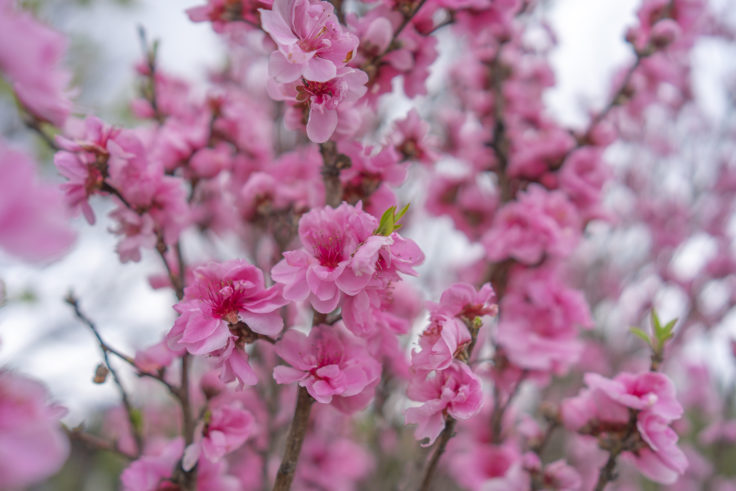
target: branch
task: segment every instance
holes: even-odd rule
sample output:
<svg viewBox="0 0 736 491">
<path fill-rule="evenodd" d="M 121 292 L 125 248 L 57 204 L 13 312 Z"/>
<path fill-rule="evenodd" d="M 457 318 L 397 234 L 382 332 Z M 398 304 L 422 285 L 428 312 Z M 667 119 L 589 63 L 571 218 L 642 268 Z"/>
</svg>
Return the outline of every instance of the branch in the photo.
<svg viewBox="0 0 736 491">
<path fill-rule="evenodd" d="M 440 458 L 444 453 L 446 446 L 450 439 L 454 434 L 454 429 L 456 422 L 456 420 L 450 416 L 447 416 L 445 428 L 443 430 L 436 444 L 436 447 L 428 464 L 423 478 L 418 491 L 425 491 L 429 490 L 429 487 Z"/>
<path fill-rule="evenodd" d="M 127 360 L 125 356 L 116 351 L 112 350 L 103 340 L 95 324 L 81 312 L 77 299 L 71 291 L 64 300 L 73 308 L 76 317 L 88 326 L 97 340 L 103 355 L 104 362 L 109 371 L 120 394 L 122 402 L 128 417 L 131 427 L 131 431 L 135 440 L 137 449 L 137 455 L 140 456 L 143 450 L 144 441 L 140 426 L 140 419 L 137 414 L 137 410 L 133 408 L 127 393 L 117 372 L 110 362 L 109 353 L 114 351 L 116 355 Z"/>
<path fill-rule="evenodd" d="M 322 175 L 325 188 L 325 203 L 333 208 L 338 206 L 342 201 L 343 191 L 340 179 L 340 174 L 341 170 L 349 168 L 352 164 L 350 158 L 343 154 L 338 154 L 336 143 L 331 141 L 320 144 L 320 150 L 323 160 Z"/>
<path fill-rule="evenodd" d="M 59 146 L 57 145 L 52 136 L 46 133 L 41 126 L 42 122 L 34 115 L 29 112 L 26 116 L 22 117 L 23 122 L 25 126 L 37 134 L 40 138 L 51 150 L 55 152 L 60 150 Z M 19 101 L 19 105 L 24 108 L 24 106 Z"/>
<path fill-rule="evenodd" d="M 499 441 L 501 434 L 503 418 L 514 397 L 518 394 L 519 389 L 528 372 L 527 370 L 523 370 L 518 380 L 512 389 L 504 403 L 500 406 L 500 392 L 497 387 L 497 385 L 494 385 L 494 406 L 491 418 L 491 436 L 493 441 Z"/>
<path fill-rule="evenodd" d="M 83 431 L 81 427 L 71 429 L 63 425 L 62 424 L 63 429 L 70 440 L 78 441 L 90 448 L 97 450 L 107 451 L 129 460 L 135 460 L 137 457 L 121 450 L 115 446 L 115 444 L 97 436 Z"/>
<path fill-rule="evenodd" d="M 288 491 L 293 480 L 300 452 L 307 429 L 309 417 L 312 405 L 314 401 L 307 391 L 304 387 L 298 387 L 297 400 L 294 416 L 287 438 L 286 447 L 276 478 L 273 491 Z"/>
<path fill-rule="evenodd" d="M 594 491 L 603 491 L 606 485 L 611 481 L 615 480 L 617 476 L 615 468 L 618 456 L 623 452 L 627 450 L 630 443 L 629 441 L 636 433 L 636 424 L 637 418 L 636 411 L 630 409 L 630 415 L 628 424 L 625 435 L 620 440 L 614 441 L 609 449 L 609 456 L 604 466 L 600 469 L 597 481 L 595 486 Z"/>
</svg>

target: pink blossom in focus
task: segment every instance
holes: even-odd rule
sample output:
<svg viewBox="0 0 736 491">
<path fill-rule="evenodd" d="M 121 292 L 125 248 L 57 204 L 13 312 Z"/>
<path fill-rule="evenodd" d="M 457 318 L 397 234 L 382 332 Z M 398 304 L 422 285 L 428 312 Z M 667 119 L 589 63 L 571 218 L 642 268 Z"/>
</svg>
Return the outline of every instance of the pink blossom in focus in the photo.
<svg viewBox="0 0 736 491">
<path fill-rule="evenodd" d="M 174 308 L 181 314 L 167 336 L 168 343 L 172 349 L 185 348 L 192 354 L 213 356 L 225 367 L 225 371 L 247 384 L 255 383 L 255 378 L 248 366 L 247 356 L 239 345 L 252 340 L 245 339 L 248 335 L 238 324 L 243 323 L 252 331 L 258 334 L 275 337 L 284 325 L 278 310 L 284 303 L 279 287 L 265 288 L 263 274 L 259 269 L 243 260 L 232 260 L 222 263 L 212 262 L 194 269 L 194 281 L 184 290 L 184 298 Z M 248 373 L 247 377 L 236 375 Z"/>
<path fill-rule="evenodd" d="M 381 371 L 380 364 L 372 358 L 361 341 L 339 324 L 331 326 L 321 325 L 312 327 L 308 336 L 293 329 L 288 330 L 276 345 L 276 353 L 291 366 L 279 365 L 274 370 L 274 379 L 280 384 L 299 382 L 300 386 L 305 387 L 311 396 L 320 403 L 330 403 L 335 398 L 348 398 L 357 396 L 379 379 Z M 369 403 L 370 398 L 364 402 Z"/>
<path fill-rule="evenodd" d="M 24 488 L 45 479 L 58 471 L 69 456 L 69 443 L 61 428 L 59 420 L 65 412 L 64 408 L 47 404 L 48 394 L 45 388 L 37 381 L 18 375 L 6 370 L 0 370 L 0 489 L 13 489 Z"/>
<path fill-rule="evenodd" d="M 496 304 L 491 302 L 496 299 L 491 284 L 484 284 L 478 292 L 471 284 L 463 283 L 456 283 L 443 292 L 439 303 L 427 303 L 430 311 L 430 324 L 420 337 L 419 342 L 420 350 L 412 352 L 412 367 L 419 370 L 442 370 L 448 367 L 456 356 L 470 343 L 472 337 L 465 322 L 471 322 L 478 317 L 496 314 L 498 309 Z"/>
<path fill-rule="evenodd" d="M 337 208 L 317 208 L 302 216 L 299 223 L 299 237 L 304 248 L 284 253 L 284 259 L 274 266 L 271 272 L 273 280 L 284 285 L 284 298 L 291 300 L 302 300 L 309 298 L 311 304 L 318 312 L 328 313 L 336 308 L 344 291 L 356 294 L 369 283 L 372 277 L 369 271 L 355 271 L 352 267 L 353 257 L 362 243 L 370 237 L 378 225 L 377 219 L 355 207 L 343 203 Z"/>
<path fill-rule="evenodd" d="M 291 117 L 287 114 L 286 119 L 287 125 L 294 129 L 300 127 L 302 121 L 306 121 L 306 130 L 308 138 L 315 143 L 322 143 L 330 139 L 335 132 L 342 117 L 342 110 L 348 109 L 365 94 L 368 78 L 364 71 L 346 67 L 340 67 L 333 78 L 322 82 L 312 81 L 304 78 L 286 83 L 280 83 L 269 80 L 267 87 L 270 97 L 277 101 L 287 101 L 291 103 L 290 113 L 296 113 Z"/>
<path fill-rule="evenodd" d="M 433 316 L 430 324 L 422 333 L 419 339 L 420 350 L 412 352 L 411 364 L 415 369 L 428 371 L 446 369 L 454 359 L 471 341 L 471 335 L 464 323 L 459 319 L 453 317 L 439 316 Z"/>
<path fill-rule="evenodd" d="M 338 69 L 344 66 L 353 56 L 358 44 L 357 37 L 343 28 L 334 13 L 333 4 L 319 0 L 275 0 L 271 10 L 260 9 L 262 27 L 271 37 L 277 45 L 278 50 L 272 53 L 269 62 L 269 74 L 279 83 L 293 82 L 301 77 L 312 82 L 326 82 L 336 77 Z"/>
<path fill-rule="evenodd" d="M 185 289 L 184 298 L 174 307 L 181 315 L 177 320 L 168 338 L 175 343 L 186 347 L 192 354 L 204 354 L 223 347 L 230 335 L 228 325 L 243 322 L 256 333 L 274 337 L 278 334 L 284 324 L 277 311 L 284 303 L 277 287 L 265 288 L 263 274 L 259 269 L 243 260 L 232 260 L 224 263 L 211 262 L 194 270 L 195 281 Z"/>
</svg>

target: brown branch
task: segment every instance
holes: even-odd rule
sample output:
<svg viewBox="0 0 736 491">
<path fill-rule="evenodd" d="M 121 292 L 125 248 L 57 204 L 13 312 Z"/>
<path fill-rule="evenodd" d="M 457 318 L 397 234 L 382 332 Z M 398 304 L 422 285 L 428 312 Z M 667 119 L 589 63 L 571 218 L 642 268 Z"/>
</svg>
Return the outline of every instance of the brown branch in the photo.
<svg viewBox="0 0 736 491">
<path fill-rule="evenodd" d="M 280 466 L 278 470 L 274 486 L 272 491 L 289 491 L 294 477 L 299 456 L 305 435 L 307 431 L 309 417 L 312 405 L 314 401 L 307 391 L 304 387 L 298 387 L 297 400 L 294 416 L 287 438 L 286 446 Z"/>
<path fill-rule="evenodd" d="M 637 416 L 636 411 L 630 409 L 630 416 L 625 435 L 622 438 L 613 440 L 609 449 L 609 455 L 607 460 L 603 467 L 599 470 L 598 478 L 595 486 L 594 491 L 603 491 L 606 485 L 610 482 L 616 479 L 616 465 L 618 456 L 622 453 L 627 450 L 631 443 L 632 437 L 638 436 L 636 428 Z"/>
<path fill-rule="evenodd" d="M 457 421 L 452 417 L 447 415 L 446 424 L 438 440 L 434 451 L 425 471 L 424 475 L 418 491 L 428 491 L 436 468 L 440 458 L 443 454 L 450 439 L 454 434 L 454 428 Z"/>
<path fill-rule="evenodd" d="M 333 208 L 338 206 L 342 201 L 343 193 L 342 184 L 340 180 L 340 174 L 341 170 L 349 168 L 351 164 L 350 158 L 343 154 L 338 154 L 336 142 L 330 141 L 320 144 L 320 150 L 323 160 L 322 175 L 325 188 L 325 203 Z"/>
<path fill-rule="evenodd" d="M 187 352 L 181 357 L 181 396 L 180 400 L 182 412 L 182 430 L 186 446 L 190 445 L 194 440 L 194 433 L 196 422 L 192 416 L 189 387 L 189 368 L 191 355 Z M 180 474 L 181 484 L 184 489 L 188 491 L 196 491 L 197 473 L 198 469 L 196 465 L 192 470 L 186 471 L 182 468 L 180 462 Z"/>
</svg>

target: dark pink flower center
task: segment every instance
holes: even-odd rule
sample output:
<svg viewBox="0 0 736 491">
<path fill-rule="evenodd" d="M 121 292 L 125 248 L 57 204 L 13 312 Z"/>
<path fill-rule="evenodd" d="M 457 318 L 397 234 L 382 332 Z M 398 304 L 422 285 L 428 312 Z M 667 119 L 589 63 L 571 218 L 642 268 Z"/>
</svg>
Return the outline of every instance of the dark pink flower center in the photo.
<svg viewBox="0 0 736 491">
<path fill-rule="evenodd" d="M 344 250 L 343 238 L 335 235 L 331 235 L 327 237 L 321 237 L 314 246 L 314 254 L 322 266 L 333 269 L 344 259 L 343 248 Z"/>
<path fill-rule="evenodd" d="M 302 85 L 296 86 L 297 94 L 297 100 L 301 102 L 308 100 L 312 103 L 321 104 L 335 97 L 338 93 L 338 89 L 333 79 L 326 82 L 316 82 L 302 79 Z"/>
<path fill-rule="evenodd" d="M 207 289 L 207 297 L 203 300 L 209 305 L 213 317 L 221 318 L 231 323 L 237 322 L 238 318 L 237 316 L 246 300 L 246 295 L 242 286 L 231 281 L 212 282 Z"/>
</svg>

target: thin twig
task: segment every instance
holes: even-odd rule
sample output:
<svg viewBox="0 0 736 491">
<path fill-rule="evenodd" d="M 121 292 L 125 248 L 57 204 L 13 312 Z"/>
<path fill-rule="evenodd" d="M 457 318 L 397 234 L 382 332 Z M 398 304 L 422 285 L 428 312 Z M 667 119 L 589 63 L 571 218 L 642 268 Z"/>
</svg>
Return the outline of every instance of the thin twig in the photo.
<svg viewBox="0 0 736 491">
<path fill-rule="evenodd" d="M 109 358 L 110 348 L 103 340 L 95 324 L 81 312 L 78 300 L 71 291 L 65 300 L 73 309 L 76 317 L 88 326 L 97 340 L 103 355 L 104 362 L 107 367 L 120 394 L 121 399 L 130 423 L 133 436 L 136 443 L 137 451 L 139 457 L 143 451 L 144 441 L 140 426 L 140 419 L 137 415 L 137 410 L 133 408 L 128 395 L 117 372 L 111 363 Z"/>
<path fill-rule="evenodd" d="M 51 136 L 45 132 L 41 126 L 41 122 L 38 118 L 33 115 L 29 113 L 28 115 L 22 118 L 25 126 L 35 132 L 40 138 L 49 148 L 55 152 L 60 150 L 60 148 Z"/>
<path fill-rule="evenodd" d="M 511 403 L 514 398 L 518 393 L 520 387 L 528 372 L 524 370 L 517 381 L 502 405 L 500 401 L 500 392 L 497 388 L 497 383 L 494 387 L 494 406 L 491 418 L 491 437 L 494 442 L 500 441 L 503 418 Z"/>
<path fill-rule="evenodd" d="M 189 376 L 190 354 L 185 352 L 181 359 L 181 398 L 180 400 L 182 412 L 182 429 L 186 447 L 194 441 L 195 420 L 192 417 L 192 411 L 190 399 L 189 382 Z M 185 490 L 196 490 L 197 472 L 198 469 L 196 465 L 193 469 L 186 471 L 183 468 L 181 475 L 183 480 L 182 485 Z"/>
</svg>

